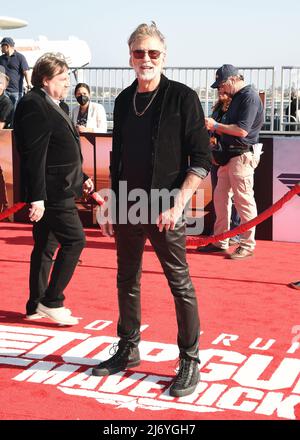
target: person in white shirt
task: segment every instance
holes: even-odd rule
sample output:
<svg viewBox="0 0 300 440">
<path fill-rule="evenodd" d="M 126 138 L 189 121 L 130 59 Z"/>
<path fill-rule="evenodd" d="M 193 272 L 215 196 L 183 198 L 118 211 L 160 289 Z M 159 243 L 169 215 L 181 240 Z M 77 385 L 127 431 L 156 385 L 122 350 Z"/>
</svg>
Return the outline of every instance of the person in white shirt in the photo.
<svg viewBox="0 0 300 440">
<path fill-rule="evenodd" d="M 91 102 L 90 97 L 90 89 L 88 85 L 84 83 L 78 83 L 76 86 L 74 91 L 76 99 L 79 105 L 74 108 L 72 112 L 72 119 L 79 133 L 85 132 L 106 133 L 107 131 L 107 122 L 106 113 L 104 108 L 101 104 L 97 103 Z"/>
</svg>

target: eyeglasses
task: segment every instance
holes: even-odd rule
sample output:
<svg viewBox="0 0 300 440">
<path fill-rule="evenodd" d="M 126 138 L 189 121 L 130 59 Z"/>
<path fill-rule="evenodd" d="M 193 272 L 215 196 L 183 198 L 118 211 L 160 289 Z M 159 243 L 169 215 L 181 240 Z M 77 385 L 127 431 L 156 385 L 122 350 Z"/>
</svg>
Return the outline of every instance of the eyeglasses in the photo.
<svg viewBox="0 0 300 440">
<path fill-rule="evenodd" d="M 162 52 L 158 50 L 146 50 L 136 49 L 138 50 L 133 50 L 132 53 L 135 59 L 142 59 L 144 58 L 146 53 L 148 53 L 149 57 L 152 59 L 158 59 L 163 52 Z"/>
</svg>

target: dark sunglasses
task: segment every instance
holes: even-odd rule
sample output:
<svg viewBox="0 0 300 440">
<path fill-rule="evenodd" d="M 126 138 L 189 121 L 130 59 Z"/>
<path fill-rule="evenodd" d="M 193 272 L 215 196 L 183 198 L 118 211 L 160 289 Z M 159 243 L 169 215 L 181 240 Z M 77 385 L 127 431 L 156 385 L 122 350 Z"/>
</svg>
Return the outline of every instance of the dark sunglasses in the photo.
<svg viewBox="0 0 300 440">
<path fill-rule="evenodd" d="M 133 50 L 132 53 L 135 59 L 142 59 L 144 58 L 146 53 L 148 53 L 149 57 L 152 59 L 158 59 L 163 52 L 162 52 L 158 50 L 144 50 L 136 49 L 138 50 Z"/>
</svg>

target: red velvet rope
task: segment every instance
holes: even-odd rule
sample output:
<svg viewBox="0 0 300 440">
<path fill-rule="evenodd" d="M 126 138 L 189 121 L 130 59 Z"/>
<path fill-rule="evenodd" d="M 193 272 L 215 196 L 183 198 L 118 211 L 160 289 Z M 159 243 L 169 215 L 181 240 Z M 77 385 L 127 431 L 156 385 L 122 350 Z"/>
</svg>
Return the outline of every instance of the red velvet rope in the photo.
<svg viewBox="0 0 300 440">
<path fill-rule="evenodd" d="M 300 193 L 300 183 L 298 183 L 280 199 L 271 206 L 261 213 L 255 218 L 231 230 L 221 234 L 215 236 L 203 237 L 196 237 L 188 236 L 186 243 L 187 245 L 198 246 L 202 246 L 222 240 L 233 237 L 238 234 L 240 234 L 250 229 L 259 224 L 271 216 L 276 212 L 295 195 Z"/>
<path fill-rule="evenodd" d="M 293 187 L 280 199 L 271 206 L 261 213 L 255 218 L 241 225 L 234 229 L 221 234 L 215 236 L 205 237 L 195 237 L 189 236 L 186 241 L 187 245 L 199 246 L 203 246 L 207 244 L 212 243 L 229 238 L 233 237 L 238 234 L 240 234 L 250 229 L 259 224 L 271 216 L 276 212 L 295 195 L 300 193 L 300 182 Z M 23 202 L 20 202 L 0 213 L 0 220 L 4 219 L 15 213 L 24 207 L 27 204 Z M 91 195 L 98 205 L 102 205 L 104 201 L 100 195 L 95 192 L 94 191 Z"/>
</svg>

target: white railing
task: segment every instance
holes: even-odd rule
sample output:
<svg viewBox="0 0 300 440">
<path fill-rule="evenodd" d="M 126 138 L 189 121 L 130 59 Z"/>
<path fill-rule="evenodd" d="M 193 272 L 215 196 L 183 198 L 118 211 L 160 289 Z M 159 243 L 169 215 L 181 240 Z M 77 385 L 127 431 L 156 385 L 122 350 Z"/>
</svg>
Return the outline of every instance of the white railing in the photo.
<svg viewBox="0 0 300 440">
<path fill-rule="evenodd" d="M 264 105 L 264 121 L 263 132 L 279 132 L 296 131 L 300 129 L 300 119 L 297 125 L 297 118 L 293 119 L 292 110 L 287 110 L 293 96 L 296 96 L 298 110 L 298 99 L 300 108 L 300 68 L 294 67 L 282 67 L 281 76 L 277 74 L 274 67 L 239 67 L 239 71 L 244 76 L 246 84 L 252 84 L 260 95 Z M 79 82 L 87 83 L 90 87 L 93 101 L 101 103 L 105 108 L 110 127 L 112 127 L 112 121 L 114 102 L 117 95 L 125 88 L 131 84 L 135 77 L 133 69 L 129 67 L 87 67 L 83 68 L 72 69 L 71 86 L 68 102 L 71 108 L 75 104 L 74 91 L 75 85 Z M 216 91 L 210 87 L 214 80 L 217 67 L 168 67 L 163 71 L 168 78 L 184 83 L 196 91 L 204 109 L 205 115 L 209 115 L 212 107 L 218 97 Z"/>
</svg>

